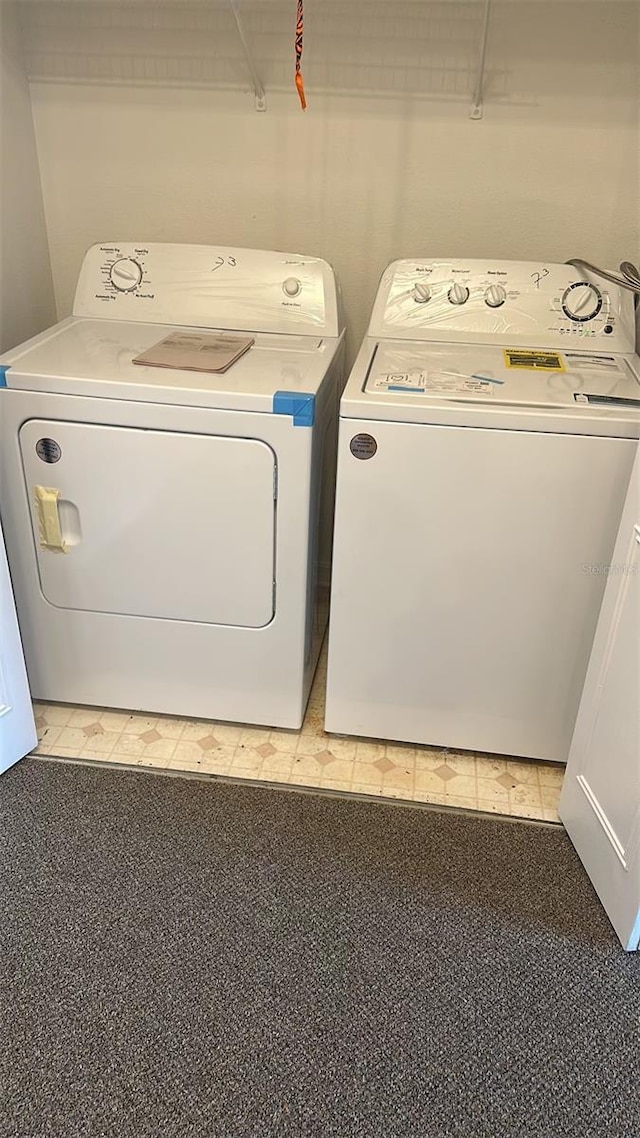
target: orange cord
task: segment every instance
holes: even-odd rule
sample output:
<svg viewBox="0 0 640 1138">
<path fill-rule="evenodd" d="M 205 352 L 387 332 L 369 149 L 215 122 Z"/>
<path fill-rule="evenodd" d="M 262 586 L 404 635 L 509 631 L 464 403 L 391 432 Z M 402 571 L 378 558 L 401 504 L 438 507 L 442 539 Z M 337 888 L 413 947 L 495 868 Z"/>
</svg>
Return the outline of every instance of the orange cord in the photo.
<svg viewBox="0 0 640 1138">
<path fill-rule="evenodd" d="M 307 105 L 305 95 L 303 78 L 301 72 L 301 60 L 303 48 L 303 0 L 297 0 L 297 10 L 295 44 L 296 65 L 295 74 L 295 83 L 298 93 L 302 110 L 306 110 Z"/>
</svg>

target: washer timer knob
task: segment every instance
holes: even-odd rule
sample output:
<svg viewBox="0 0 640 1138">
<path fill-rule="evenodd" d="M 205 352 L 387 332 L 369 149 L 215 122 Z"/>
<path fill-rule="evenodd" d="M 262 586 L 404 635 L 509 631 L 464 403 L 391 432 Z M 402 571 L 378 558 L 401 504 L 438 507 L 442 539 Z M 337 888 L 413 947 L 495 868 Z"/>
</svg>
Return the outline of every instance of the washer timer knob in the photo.
<svg viewBox="0 0 640 1138">
<path fill-rule="evenodd" d="M 287 277 L 283 283 L 282 288 L 286 296 L 291 297 L 297 296 L 300 292 L 302 287 L 301 282 L 297 277 Z"/>
<path fill-rule="evenodd" d="M 465 304 L 469 297 L 469 289 L 465 286 L 459 283 L 455 283 L 450 287 L 448 294 L 449 302 L 455 305 L 461 305 Z"/>
<path fill-rule="evenodd" d="M 431 297 L 431 291 L 428 285 L 422 281 L 418 281 L 413 287 L 412 292 L 412 297 L 415 302 L 420 304 L 427 303 Z"/>
<path fill-rule="evenodd" d="M 110 269 L 110 279 L 115 288 L 122 292 L 132 291 L 140 284 L 142 277 L 142 268 L 138 262 L 130 258 L 121 258 L 112 265 Z"/>
<path fill-rule="evenodd" d="M 488 287 L 485 292 L 485 303 L 492 308 L 496 308 L 505 303 L 506 297 L 506 292 L 503 286 L 498 284 L 495 284 Z"/>
<path fill-rule="evenodd" d="M 589 282 L 579 281 L 568 286 L 562 297 L 562 309 L 567 317 L 576 322 L 585 322 L 594 318 L 600 312 L 603 302 L 602 296 L 598 288 Z"/>
</svg>

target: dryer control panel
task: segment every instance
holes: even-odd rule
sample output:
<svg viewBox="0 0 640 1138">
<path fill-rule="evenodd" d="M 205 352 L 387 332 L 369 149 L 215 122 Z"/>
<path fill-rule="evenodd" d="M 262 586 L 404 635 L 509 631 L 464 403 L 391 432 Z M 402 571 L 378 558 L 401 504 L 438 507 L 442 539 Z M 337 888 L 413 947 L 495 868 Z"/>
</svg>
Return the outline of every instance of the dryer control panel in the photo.
<svg viewBox="0 0 640 1138">
<path fill-rule="evenodd" d="M 369 325 L 369 336 L 388 339 L 432 340 L 442 342 L 480 342 L 564 348 L 570 343 L 578 350 L 605 350 L 615 353 L 633 353 L 635 342 L 633 293 L 572 265 L 541 262 L 418 259 L 395 261 L 383 273 Z"/>
<path fill-rule="evenodd" d="M 342 326 L 337 285 L 331 265 L 321 259 L 277 252 L 213 246 L 154 243 L 108 242 L 90 247 L 84 258 L 75 295 L 73 315 L 140 322 L 292 334 L 338 336 Z"/>
</svg>

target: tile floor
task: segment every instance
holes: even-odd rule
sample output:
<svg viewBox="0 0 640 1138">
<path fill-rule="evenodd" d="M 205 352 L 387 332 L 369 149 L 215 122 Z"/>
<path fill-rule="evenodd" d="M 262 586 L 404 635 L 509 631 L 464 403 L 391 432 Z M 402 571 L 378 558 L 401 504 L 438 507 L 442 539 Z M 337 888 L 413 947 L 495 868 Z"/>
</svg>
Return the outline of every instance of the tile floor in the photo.
<svg viewBox="0 0 640 1138">
<path fill-rule="evenodd" d="M 558 823 L 557 804 L 564 768 L 559 765 L 499 756 L 327 735 L 323 730 L 323 706 L 327 656 L 322 653 L 303 726 L 299 732 L 58 704 L 35 703 L 39 743 L 35 753 L 121 765 L 133 765 L 327 789 L 450 806 Z"/>
</svg>

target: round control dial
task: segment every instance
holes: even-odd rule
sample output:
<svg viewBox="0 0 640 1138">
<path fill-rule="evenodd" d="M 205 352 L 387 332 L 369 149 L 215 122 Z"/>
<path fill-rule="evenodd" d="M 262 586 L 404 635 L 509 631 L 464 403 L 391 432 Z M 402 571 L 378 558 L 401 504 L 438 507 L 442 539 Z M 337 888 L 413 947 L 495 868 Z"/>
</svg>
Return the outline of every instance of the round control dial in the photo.
<svg viewBox="0 0 640 1138">
<path fill-rule="evenodd" d="M 603 302 L 602 295 L 596 286 L 588 282 L 581 281 L 571 284 L 565 291 L 562 298 L 562 309 L 566 316 L 577 322 L 583 322 L 593 319 L 600 312 Z"/>
<path fill-rule="evenodd" d="M 426 303 L 431 299 L 431 291 L 428 285 L 422 281 L 418 281 L 414 286 L 412 290 L 412 296 L 414 301 L 421 304 Z"/>
<path fill-rule="evenodd" d="M 489 307 L 496 308 L 501 306 L 506 301 L 506 292 L 502 285 L 492 285 L 485 290 L 485 302 Z"/>
<path fill-rule="evenodd" d="M 112 265 L 110 269 L 110 279 L 115 288 L 121 291 L 125 292 L 134 290 L 140 284 L 142 277 L 142 268 L 138 262 L 130 258 L 121 258 Z"/>
<path fill-rule="evenodd" d="M 291 297 L 297 296 L 300 292 L 302 287 L 301 282 L 298 278 L 290 277 L 283 282 L 282 288 L 286 296 Z"/>
<path fill-rule="evenodd" d="M 455 305 L 462 305 L 469 299 L 469 289 L 465 286 L 459 283 L 455 283 L 450 287 L 448 294 L 449 302 Z"/>
</svg>

